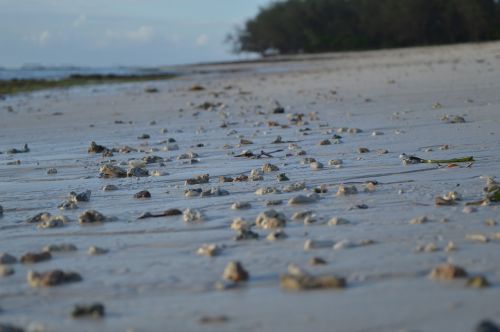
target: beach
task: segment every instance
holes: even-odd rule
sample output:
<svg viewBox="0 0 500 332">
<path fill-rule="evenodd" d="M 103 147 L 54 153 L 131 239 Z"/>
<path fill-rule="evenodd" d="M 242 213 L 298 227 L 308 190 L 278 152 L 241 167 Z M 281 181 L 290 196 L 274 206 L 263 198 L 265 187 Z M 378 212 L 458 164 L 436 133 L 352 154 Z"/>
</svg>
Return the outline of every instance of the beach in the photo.
<svg viewBox="0 0 500 332">
<path fill-rule="evenodd" d="M 500 42 L 290 57 L 258 62 L 187 66 L 177 69 L 188 73 L 169 80 L 42 91 L 0 99 L 0 206 L 0 250 L 18 258 L 28 252 L 39 252 L 47 245 L 73 244 L 77 251 L 53 252 L 50 260 L 32 264 L 11 263 L 14 274 L 0 278 L 0 322 L 19 326 L 28 331 L 364 331 L 473 331 L 483 319 L 500 324 L 500 223 L 498 203 L 466 205 L 483 199 L 488 176 L 500 176 Z M 229 227 L 238 216 L 252 224 L 261 212 L 272 209 L 284 214 L 286 238 L 272 241 L 265 238 L 274 230 L 252 227 L 259 239 L 234 240 L 238 233 Z M 286 290 L 279 281 L 293 263 L 313 276 L 331 275 L 345 277 L 346 288 Z M 26 278 L 29 270 L 42 272 L 56 269 L 78 272 L 82 281 L 51 287 L 31 287 Z M 469 276 L 485 276 L 491 287 L 466 287 L 467 278 L 438 279 L 429 277 L 433 269 L 446 262 L 464 268 Z M 150 176 L 115 178 L 99 176 L 103 165 L 115 165 L 127 170 L 129 163 L 150 156 L 162 158 L 142 166 Z M 105 318 L 71 318 L 74 304 L 102 303 L 106 309 Z M 233 283 L 221 282 L 224 269 L 230 261 L 239 261 L 250 275 L 247 281 Z M 184 221 L 182 215 L 138 219 L 144 212 L 158 213 L 170 209 L 196 209 L 204 215 L 200 220 Z M 25 221 L 41 212 L 68 217 L 59 227 L 44 229 Z M 438 160 L 473 156 L 474 162 L 403 165 L 400 154 Z M 80 193 L 91 190 L 89 202 L 77 202 L 78 209 L 59 210 L 58 206 L 72 192 Z M 99 210 L 108 220 L 88 225 L 77 222 L 85 210 Z M 262 180 L 234 181 L 269 162 L 280 169 L 261 173 Z M 218 244 L 220 253 L 210 258 L 196 253 L 203 244 Z M 461 198 L 436 207 L 435 198 L 454 191 Z M 113 154 L 87 153 L 92 140 L 110 150 Z M 185 180 L 209 173 L 209 183 L 185 184 Z M 185 190 L 201 188 L 202 192 L 219 187 L 208 194 L 186 197 Z M 102 255 L 88 255 L 91 245 L 106 249 Z M 357 193 L 337 194 L 340 186 L 357 188 Z M 250 202 L 248 209 L 230 209 L 234 202 Z M 151 198 L 137 199 L 133 195 L 142 190 L 150 191 Z M 288 204 L 289 200 L 300 195 L 310 199 L 298 204 Z M 291 218 L 295 213 L 309 211 L 309 218 Z M 26 143 L 30 152 L 8 153 L 13 148 L 21 150 Z M 312 257 L 321 258 L 326 264 L 309 264 Z M 346 223 L 329 223 L 333 217 L 345 219 Z M 311 167 L 309 157 L 324 165 Z M 103 191 L 105 185 L 115 185 L 117 190 Z M 276 180 L 284 172 L 289 181 Z M 231 182 L 220 182 L 219 177 L 232 178 Z M 58 173 L 46 174 L 53 167 Z"/>
</svg>

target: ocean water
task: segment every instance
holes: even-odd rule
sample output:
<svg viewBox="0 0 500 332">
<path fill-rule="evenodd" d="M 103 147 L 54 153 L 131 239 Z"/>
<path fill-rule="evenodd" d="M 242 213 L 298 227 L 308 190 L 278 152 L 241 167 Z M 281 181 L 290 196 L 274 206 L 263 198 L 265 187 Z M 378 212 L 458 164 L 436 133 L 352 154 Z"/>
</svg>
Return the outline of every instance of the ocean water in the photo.
<svg viewBox="0 0 500 332">
<path fill-rule="evenodd" d="M 68 77 L 75 74 L 84 75 L 95 75 L 93 74 L 106 75 L 110 74 L 119 75 L 130 75 L 153 74 L 162 74 L 167 72 L 157 68 L 122 67 L 101 67 L 97 68 L 81 67 L 68 66 L 54 67 L 32 66 L 25 66 L 18 68 L 0 68 L 0 80 L 25 79 L 60 79 Z"/>
</svg>

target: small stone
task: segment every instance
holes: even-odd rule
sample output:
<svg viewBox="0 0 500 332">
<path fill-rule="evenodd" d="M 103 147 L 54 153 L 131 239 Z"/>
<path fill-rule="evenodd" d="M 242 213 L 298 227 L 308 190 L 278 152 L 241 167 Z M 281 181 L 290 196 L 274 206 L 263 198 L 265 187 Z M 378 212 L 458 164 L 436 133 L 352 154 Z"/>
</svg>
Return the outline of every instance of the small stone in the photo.
<svg viewBox="0 0 500 332">
<path fill-rule="evenodd" d="M 276 206 L 281 205 L 283 204 L 283 200 L 269 200 L 265 202 L 265 205 L 268 206 Z"/>
<path fill-rule="evenodd" d="M 60 215 L 57 216 L 52 216 L 48 219 L 46 219 L 40 222 L 37 227 L 41 229 L 57 228 L 62 227 L 70 221 L 67 217 Z"/>
<path fill-rule="evenodd" d="M 215 244 L 205 244 L 198 248 L 197 253 L 199 255 L 207 256 L 211 257 L 219 255 L 222 251 L 222 247 Z"/>
<path fill-rule="evenodd" d="M 66 200 L 59 204 L 58 207 L 61 210 L 69 210 L 78 209 L 78 207 L 77 203 L 73 201 Z"/>
<path fill-rule="evenodd" d="M 149 191 L 145 190 L 138 192 L 134 194 L 134 198 L 139 199 L 146 199 L 151 198 L 151 195 Z"/>
<path fill-rule="evenodd" d="M 0 277 L 6 277 L 14 274 L 15 272 L 15 271 L 12 267 L 5 265 L 1 265 L 0 263 Z M 1 328 L 0 331 L 2 331 Z"/>
<path fill-rule="evenodd" d="M 323 165 L 321 162 L 314 162 L 310 164 L 310 169 L 314 171 L 320 170 L 323 169 L 324 166 Z"/>
<path fill-rule="evenodd" d="M 275 165 L 268 163 L 267 163 L 263 165 L 261 169 L 263 173 L 268 173 L 276 171 L 279 171 L 279 167 Z"/>
<path fill-rule="evenodd" d="M 187 208 L 189 209 L 185 209 L 183 213 L 183 218 L 184 222 L 189 223 L 199 223 L 203 221 L 204 217 L 201 211 L 194 209 L 193 209 Z"/>
<path fill-rule="evenodd" d="M 333 241 L 328 241 L 330 240 L 325 241 L 321 241 L 317 240 L 307 239 L 304 243 L 304 250 L 306 251 L 314 249 L 321 249 L 328 248 L 332 247 L 333 243 Z"/>
<path fill-rule="evenodd" d="M 274 187 L 264 187 L 257 189 L 255 193 L 257 195 L 261 195 L 276 194 L 280 194 L 281 192 L 280 190 Z"/>
<path fill-rule="evenodd" d="M 79 223 L 82 224 L 87 224 L 105 222 L 107 219 L 104 215 L 99 212 L 95 210 L 88 210 L 84 212 L 79 216 Z"/>
<path fill-rule="evenodd" d="M 250 145 L 254 143 L 250 140 L 246 139 L 241 139 L 240 142 L 241 145 Z"/>
<path fill-rule="evenodd" d="M 110 150 L 104 146 L 100 145 L 99 145 L 94 141 L 93 140 L 90 144 L 90 145 L 87 150 L 89 154 L 90 153 L 101 153 L 105 151 Z"/>
<path fill-rule="evenodd" d="M 136 138 L 141 139 L 150 139 L 150 135 L 149 134 L 145 134 L 145 133 L 140 135 Z"/>
<path fill-rule="evenodd" d="M 414 218 L 410 221 L 410 224 L 423 224 L 429 222 L 428 217 L 426 216 L 422 216 Z"/>
<path fill-rule="evenodd" d="M 197 197 L 201 195 L 202 191 L 202 189 L 200 188 L 192 188 L 184 191 L 185 198 L 186 197 Z"/>
<path fill-rule="evenodd" d="M 475 276 L 468 279 L 466 283 L 466 286 L 473 288 L 485 288 L 490 286 L 490 284 L 486 278 L 487 277 L 485 277 L 481 275 L 477 275 L 479 276 Z"/>
<path fill-rule="evenodd" d="M 490 218 L 491 219 L 487 219 L 485 222 L 485 225 L 488 226 L 492 227 L 497 226 L 497 222 L 494 220 Z"/>
<path fill-rule="evenodd" d="M 102 187 L 102 191 L 114 191 L 118 190 L 118 187 L 115 185 L 106 185 Z"/>
<path fill-rule="evenodd" d="M 295 192 L 304 190 L 306 187 L 305 182 L 296 182 L 298 183 L 293 183 L 284 187 L 283 188 L 283 192 Z"/>
<path fill-rule="evenodd" d="M 316 159 L 314 158 L 303 158 L 300 163 L 302 164 L 300 165 L 308 165 L 314 162 L 316 162 Z"/>
<path fill-rule="evenodd" d="M 301 212 L 296 212 L 292 215 L 292 219 L 294 220 L 298 220 L 303 221 L 308 217 L 310 217 L 314 215 L 313 211 L 299 211 Z"/>
<path fill-rule="evenodd" d="M 327 145 L 331 145 L 331 141 L 327 139 L 323 140 L 318 143 L 318 145 L 323 146 Z"/>
<path fill-rule="evenodd" d="M 354 247 L 355 245 L 350 241 L 346 239 L 339 241 L 333 245 L 333 250 L 341 250 Z"/>
<path fill-rule="evenodd" d="M 362 131 L 361 129 L 357 128 L 349 128 L 347 131 L 348 133 L 353 134 L 361 133 Z"/>
<path fill-rule="evenodd" d="M 279 229 L 277 230 L 275 230 L 268 234 L 269 235 L 265 238 L 269 241 L 275 241 L 285 239 L 288 237 L 286 233 L 283 230 Z"/>
<path fill-rule="evenodd" d="M 231 209 L 236 210 L 249 209 L 251 208 L 251 204 L 247 202 L 236 202 L 231 205 Z"/>
<path fill-rule="evenodd" d="M 21 257 L 20 262 L 24 264 L 32 264 L 46 261 L 50 260 L 53 256 L 49 253 L 51 252 L 44 252 L 46 251 L 39 253 L 34 253 L 30 252 L 25 254 Z"/>
<path fill-rule="evenodd" d="M 78 194 L 75 192 L 70 192 L 69 196 L 68 197 L 68 201 L 75 202 L 89 202 L 90 200 L 91 195 L 91 191 L 89 190 L 86 191 Z"/>
<path fill-rule="evenodd" d="M 163 216 L 169 217 L 171 216 L 175 216 L 182 215 L 183 213 L 181 210 L 173 208 L 169 208 L 171 209 L 168 209 L 163 212 Z"/>
<path fill-rule="evenodd" d="M 467 276 L 467 272 L 461 267 L 447 263 L 438 266 L 432 270 L 429 276 L 433 279 L 440 280 L 450 280 L 460 278 L 466 278 Z"/>
<path fill-rule="evenodd" d="M 328 165 L 331 166 L 336 166 L 338 169 L 343 163 L 343 161 L 339 159 L 332 159 L 334 160 L 329 160 Z"/>
<path fill-rule="evenodd" d="M 257 227 L 264 229 L 269 229 L 284 228 L 286 225 L 286 218 L 284 214 L 275 210 L 271 209 L 260 213 L 257 217 L 255 223 Z"/>
<path fill-rule="evenodd" d="M 309 204 L 314 203 L 319 199 L 318 194 L 314 193 L 310 194 L 306 195 L 308 196 L 303 195 L 299 195 L 291 198 L 288 202 L 288 205 L 292 205 Z"/>
<path fill-rule="evenodd" d="M 101 318 L 105 316 L 105 306 L 99 303 L 93 303 L 95 304 L 87 305 L 75 305 L 71 313 L 71 317 L 74 318 L 90 317 L 91 318 Z"/>
<path fill-rule="evenodd" d="M 13 264 L 17 263 L 17 258 L 14 256 L 4 252 L 0 253 L 0 264 Z"/>
<path fill-rule="evenodd" d="M 120 167 L 109 164 L 107 164 L 99 168 L 102 177 L 109 178 L 122 178 L 127 177 L 127 171 Z"/>
<path fill-rule="evenodd" d="M 214 187 L 207 190 L 201 192 L 200 197 L 222 196 L 226 196 L 230 194 L 229 193 L 227 190 L 221 189 L 217 187 Z"/>
<path fill-rule="evenodd" d="M 252 181 L 259 181 L 263 180 L 262 171 L 259 169 L 252 169 L 250 174 L 249 179 Z"/>
<path fill-rule="evenodd" d="M 328 225 L 332 226 L 345 225 L 350 224 L 350 221 L 346 219 L 338 217 L 333 217 L 333 218 L 329 220 Z"/>
<path fill-rule="evenodd" d="M 472 206 L 467 206 L 461 211 L 465 214 L 469 214 L 477 212 L 477 208 Z"/>
<path fill-rule="evenodd" d="M 253 225 L 252 225 L 242 218 L 240 217 L 238 217 L 234 219 L 233 220 L 230 227 L 230 228 L 234 230 L 250 229 Z"/>
<path fill-rule="evenodd" d="M 51 216 L 51 214 L 47 212 L 41 212 L 32 217 L 29 218 L 25 221 L 28 223 L 39 223 L 43 221 L 49 220 Z"/>
<path fill-rule="evenodd" d="M 49 168 L 46 173 L 48 174 L 46 175 L 53 175 L 58 173 L 57 169 L 55 168 Z"/>
<path fill-rule="evenodd" d="M 285 173 L 281 173 L 277 175 L 277 180 L 278 182 L 289 181 L 289 179 L 286 175 Z"/>
<path fill-rule="evenodd" d="M 319 257 L 311 257 L 308 261 L 309 264 L 313 266 L 320 265 L 325 265 L 328 263 L 325 260 Z"/>
<path fill-rule="evenodd" d="M 259 238 L 259 234 L 254 232 L 250 229 L 244 228 L 240 228 L 242 229 L 238 230 L 237 234 L 234 239 L 235 241 L 250 240 L 255 240 Z"/>
<path fill-rule="evenodd" d="M 452 252 L 457 250 L 457 247 L 454 242 L 450 241 L 445 248 L 445 251 L 448 252 Z"/>
<path fill-rule="evenodd" d="M 133 167 L 129 169 L 126 174 L 127 177 L 145 177 L 149 176 L 149 172 L 147 169 L 139 167 Z"/>
<path fill-rule="evenodd" d="M 203 174 L 196 176 L 196 177 L 185 180 L 185 185 L 192 185 L 209 183 L 209 178 L 210 180 L 209 174 Z"/>
<path fill-rule="evenodd" d="M 357 152 L 361 154 L 368 153 L 371 151 L 369 149 L 364 147 L 361 147 L 357 149 Z"/>
<path fill-rule="evenodd" d="M 342 184 L 341 184 L 338 189 L 336 196 L 341 196 L 357 194 L 358 192 L 358 191 L 355 185 L 350 186 L 346 186 Z"/>
<path fill-rule="evenodd" d="M 468 234 L 464 237 L 468 240 L 480 242 L 485 243 L 489 242 L 489 238 L 486 235 L 482 234 Z"/>
<path fill-rule="evenodd" d="M 107 249 L 95 246 L 90 246 L 88 250 L 87 249 L 87 254 L 93 256 L 102 255 L 107 253 L 110 251 Z"/>
<path fill-rule="evenodd" d="M 249 277 L 249 273 L 244 269 L 241 263 L 236 261 L 231 261 L 233 262 L 228 263 L 223 273 L 223 278 L 230 281 L 236 282 L 247 281 Z"/>
<path fill-rule="evenodd" d="M 500 327 L 491 321 L 487 320 L 482 320 L 477 326 L 475 330 L 475 332 L 500 332 Z"/>
<path fill-rule="evenodd" d="M 384 135 L 384 133 L 380 131 L 373 131 L 371 135 L 374 136 L 379 136 Z"/>
<path fill-rule="evenodd" d="M 78 273 L 72 272 L 67 272 L 59 270 L 51 270 L 53 271 L 39 273 L 35 271 L 29 271 L 27 276 L 28 284 L 32 287 L 49 287 L 61 285 L 67 283 L 78 282 L 82 280 L 82 277 Z"/>
<path fill-rule="evenodd" d="M 333 276 L 311 276 L 306 274 L 298 275 L 287 274 L 280 276 L 280 284 L 282 288 L 289 290 L 305 290 L 322 289 L 326 289 L 345 288 L 347 283 L 345 279 L 341 277 Z"/>
<path fill-rule="evenodd" d="M 77 251 L 77 247 L 73 244 L 69 243 L 64 243 L 62 244 L 56 245 L 54 244 L 45 246 L 42 250 L 42 251 L 47 252 L 51 252 L 49 253 L 56 252 L 72 252 Z"/>
</svg>

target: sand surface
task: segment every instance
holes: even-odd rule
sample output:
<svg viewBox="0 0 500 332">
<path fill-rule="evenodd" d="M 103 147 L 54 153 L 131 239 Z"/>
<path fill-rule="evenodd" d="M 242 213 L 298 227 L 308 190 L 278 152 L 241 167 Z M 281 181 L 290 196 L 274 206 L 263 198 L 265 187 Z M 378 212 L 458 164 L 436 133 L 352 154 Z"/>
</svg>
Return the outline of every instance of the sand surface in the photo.
<svg viewBox="0 0 500 332">
<path fill-rule="evenodd" d="M 500 222 L 499 205 L 481 206 L 474 213 L 463 213 L 465 203 L 483 198 L 484 176 L 500 176 L 500 43 L 342 54 L 279 62 L 190 68 L 193 73 L 170 81 L 33 93 L 0 101 L 0 173 L 0 203 L 5 211 L 0 221 L 0 249 L 17 257 L 50 244 L 73 243 L 79 250 L 71 253 L 54 253 L 52 260 L 30 265 L 14 264 L 15 275 L 0 278 L 0 322 L 14 324 L 33 331 L 452 331 L 472 331 L 483 318 L 500 322 L 500 241 L 493 238 L 500 228 L 484 224 L 488 218 Z M 287 216 L 286 239 L 272 242 L 265 239 L 269 231 L 255 228 L 260 240 L 234 241 L 235 232 L 228 227 L 236 216 L 253 222 L 269 200 L 282 200 L 284 204 L 273 207 Z M 347 278 L 347 289 L 288 292 L 280 288 L 279 278 L 293 262 L 314 275 L 336 274 Z M 171 161 L 147 165 L 148 171 L 159 170 L 167 175 L 139 178 L 111 179 L 99 178 L 99 167 L 108 161 L 124 162 L 153 154 Z M 472 275 L 483 274 L 493 286 L 481 290 L 465 287 L 463 280 L 440 282 L 428 278 L 431 268 L 448 261 L 463 267 Z M 25 279 L 29 270 L 46 271 L 54 269 L 77 271 L 83 278 L 82 282 L 49 288 L 31 288 Z M 238 260 L 250 272 L 250 280 L 235 289 L 221 291 L 214 288 L 228 262 Z M 403 166 L 399 158 L 401 152 L 434 159 L 474 156 L 475 164 L 450 168 L 427 164 Z M 170 208 L 203 210 L 205 222 L 187 225 L 181 216 L 136 220 L 143 211 L 159 212 Z M 65 215 L 72 221 L 62 228 L 40 229 L 24 220 L 42 211 Z M 69 314 L 76 303 L 104 303 L 107 314 L 104 319 L 72 319 Z M 264 181 L 219 183 L 218 177 L 248 174 L 268 161 L 281 169 L 264 175 Z M 91 140 L 110 148 L 126 145 L 145 151 L 108 157 L 86 153 Z M 56 208 L 71 191 L 79 192 L 92 190 L 91 202 L 78 204 L 80 209 L 61 211 Z M 288 207 L 287 200 L 324 184 L 328 189 L 316 203 Z M 333 250 L 332 246 L 304 251 L 307 239 L 336 243 L 345 240 L 355 244 L 372 239 L 376 244 Z M 82 226 L 77 222 L 79 214 L 90 208 L 117 219 L 100 225 Z M 256 189 L 267 186 L 281 187 L 303 181 L 307 191 L 256 196 Z M 186 187 L 205 189 L 218 186 L 231 194 L 219 197 L 184 197 Z M 435 207 L 434 198 L 449 191 L 458 191 L 464 200 L 453 206 Z M 218 257 L 196 256 L 196 249 L 206 242 L 227 246 Z M 246 148 L 255 152 L 284 149 L 272 158 L 252 159 L 234 157 Z M 340 133 L 342 144 L 318 145 L 321 140 L 330 139 L 341 127 L 362 129 L 358 134 Z M 294 211 L 314 210 L 317 221 L 309 225 L 290 219 Z M 211 183 L 185 187 L 183 180 L 207 172 Z M 343 197 L 334 195 L 341 183 L 358 186 L 359 194 Z M 325 169 L 314 171 L 300 161 L 309 156 L 323 163 Z M 189 151 L 197 152 L 199 163 L 188 164 L 176 157 Z M 109 249 L 107 255 L 89 256 L 86 250 L 93 245 Z M 351 224 L 328 227 L 326 222 L 335 216 L 346 218 Z M 469 234 L 484 234 L 493 240 L 486 243 L 465 239 Z M 251 202 L 251 210 L 230 210 L 232 202 Z M 450 124 L 441 119 L 444 115 L 464 117 L 465 123 Z M 140 201 L 132 196 L 140 190 L 150 190 L 152 198 Z M 21 148 L 27 142 L 30 153 L 5 154 L 9 148 Z M 179 151 L 164 151 L 168 138 L 175 138 Z M 365 181 L 378 181 L 375 192 L 363 192 Z M 285 141 L 293 141 L 301 148 L 289 149 L 289 143 L 272 144 L 278 135 Z M 323 257 L 327 265 L 309 266 L 310 257 Z M 202 323 L 201 318 L 226 316 L 225 322 Z M 417 247 L 434 243 L 436 252 L 416 252 Z M 302 124 L 291 123 L 288 115 L 304 113 Z M 426 215 L 430 222 L 414 226 L 409 220 Z M 276 174 L 285 172 L 291 181 L 277 183 Z M 285 114 L 272 114 L 277 101 L 285 108 Z M 342 168 L 327 165 L 330 159 L 343 159 Z M 207 110 L 196 107 L 206 101 L 218 105 Z M 454 252 L 443 250 L 451 240 L 458 247 Z M 104 192 L 102 186 L 116 184 L 118 191 Z M 252 145 L 238 146 L 241 137 L 253 141 Z M 158 87 L 159 93 L 145 93 L 144 87 Z M 202 91 L 188 91 L 195 83 L 206 88 Z M 359 147 L 367 147 L 370 153 L 358 154 Z M 150 134 L 150 140 L 138 140 L 141 134 Z M 47 175 L 48 168 L 57 168 L 57 174 Z M 302 148 L 308 155 L 295 155 Z M 8 164 L 19 159 L 20 165 Z"/>
</svg>

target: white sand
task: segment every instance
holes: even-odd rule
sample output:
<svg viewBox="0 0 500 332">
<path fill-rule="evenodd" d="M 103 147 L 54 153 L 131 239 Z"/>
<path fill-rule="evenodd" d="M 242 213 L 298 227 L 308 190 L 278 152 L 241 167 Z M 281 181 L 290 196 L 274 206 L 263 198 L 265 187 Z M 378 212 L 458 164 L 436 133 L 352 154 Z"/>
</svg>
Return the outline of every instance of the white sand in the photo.
<svg viewBox="0 0 500 332">
<path fill-rule="evenodd" d="M 479 233 L 490 236 L 500 229 L 483 224 L 488 217 L 500 222 L 498 205 L 479 207 L 475 213 L 463 214 L 464 203 L 482 198 L 483 175 L 500 176 L 500 43 L 483 44 L 332 55 L 285 62 L 188 68 L 213 71 L 209 74 L 193 74 L 170 81 L 45 92 L 0 101 L 0 152 L 28 143 L 31 153 L 0 156 L 0 202 L 5 211 L 0 223 L 0 250 L 19 257 L 27 251 L 38 251 L 47 244 L 74 243 L 79 249 L 76 253 L 54 254 L 53 260 L 26 267 L 16 263 L 14 276 L 0 278 L 0 321 L 26 327 L 42 326 L 48 331 L 360 331 L 470 331 L 485 317 L 500 323 L 500 240 L 481 243 L 467 240 L 465 235 Z M 161 177 L 117 179 L 99 179 L 99 164 L 108 158 L 85 153 L 90 140 L 111 147 L 126 145 L 137 147 L 146 141 L 136 139 L 143 133 L 151 134 L 150 147 L 161 149 L 164 139 L 174 137 L 181 150 L 151 154 L 174 158 L 163 167 L 154 164 L 147 167 L 170 173 Z M 229 225 L 234 217 L 243 217 L 252 222 L 270 199 L 283 199 L 284 204 L 275 208 L 290 218 L 294 211 L 315 210 L 319 222 L 308 226 L 290 220 L 285 230 L 289 238 L 273 243 L 264 240 L 268 232 L 260 230 L 261 240 L 235 242 Z M 316 275 L 335 274 L 347 277 L 348 289 L 292 292 L 280 290 L 279 277 L 292 261 Z M 71 190 L 79 192 L 92 189 L 91 202 L 80 204 L 80 209 L 61 212 L 74 221 L 61 229 L 40 230 L 23 220 L 42 211 L 58 214 L 57 206 Z M 325 183 L 329 190 L 316 204 L 289 208 L 285 202 L 298 192 L 256 197 L 255 190 L 263 186 L 281 186 L 305 180 L 308 190 Z M 435 282 L 426 276 L 433 267 L 448 260 L 464 267 L 472 275 L 483 274 L 494 286 L 483 290 L 466 288 L 463 281 Z M 56 268 L 76 271 L 83 276 L 83 282 L 45 289 L 31 289 L 26 282 L 27 270 L 45 271 Z M 477 162 L 469 168 L 439 168 L 434 165 L 403 166 L 397 156 L 403 152 L 433 159 L 474 156 Z M 249 282 L 238 290 L 220 291 L 213 289 L 228 261 L 240 260 L 250 274 Z M 195 174 L 210 173 L 212 183 L 195 187 L 220 186 L 232 195 L 207 198 L 184 198 L 184 180 Z M 189 207 L 202 209 L 208 218 L 202 225 L 186 225 L 180 217 L 135 220 L 142 212 Z M 268 161 L 274 164 L 292 180 L 277 183 L 275 173 L 265 174 L 265 181 L 218 184 L 218 176 L 246 174 Z M 68 316 L 75 303 L 103 302 L 108 316 L 101 320 L 73 320 Z M 375 245 L 339 250 L 328 248 L 303 251 L 305 239 L 321 241 L 348 241 L 375 240 Z M 380 182 L 375 192 L 343 197 L 334 196 L 339 183 L 362 183 L 368 179 Z M 81 227 L 75 220 L 84 209 L 96 209 L 119 220 L 99 226 Z M 341 133 L 343 144 L 320 146 L 316 143 L 333 136 L 329 129 L 341 127 L 361 128 L 362 134 Z M 462 194 L 465 201 L 451 207 L 434 207 L 434 197 L 453 190 Z M 269 151 L 284 148 L 271 159 L 251 160 L 230 156 L 245 149 Z M 224 244 L 228 247 L 216 259 L 195 255 L 196 249 L 204 243 Z M 279 135 L 307 150 L 307 156 L 286 156 L 289 144 L 270 144 Z M 267 127 L 268 120 L 288 124 L 287 114 L 304 113 L 305 126 Z M 199 153 L 199 164 L 185 165 L 174 157 L 189 150 Z M 314 171 L 299 162 L 304 157 L 314 157 L 325 165 L 324 170 Z M 107 255 L 90 257 L 85 253 L 91 244 L 110 249 Z M 228 322 L 200 325 L 200 317 L 226 315 Z M 439 119 L 444 115 L 462 115 L 467 123 L 450 125 Z M 237 212 L 228 208 L 235 201 L 251 201 L 252 209 Z M 351 224 L 327 227 L 326 222 L 335 215 L 350 220 Z M 434 243 L 439 250 L 431 253 L 414 253 L 416 246 Z M 207 101 L 226 105 L 211 111 L 192 107 Z M 116 154 L 111 159 L 122 161 L 142 157 L 146 153 Z M 154 196 L 148 201 L 133 199 L 134 192 L 146 189 Z M 326 266 L 307 266 L 307 260 L 315 255 L 328 261 Z M 411 218 L 427 215 L 432 222 L 411 226 Z M 269 114 L 277 100 L 287 109 L 285 114 Z M 344 159 L 344 165 L 339 170 L 327 164 L 330 159 Z M 113 192 L 99 191 L 105 184 L 116 184 L 120 190 Z M 255 142 L 238 149 L 239 135 Z M 443 250 L 450 240 L 459 248 L 455 253 Z M 145 94 L 144 86 L 157 86 L 159 94 Z M 188 91 L 193 84 L 202 84 L 207 90 L 199 92 Z M 361 155 L 355 151 L 362 146 L 372 151 Z M 56 167 L 58 174 L 46 175 L 47 168 Z M 388 154 L 378 155 L 376 149 L 388 149 Z M 369 209 L 351 208 L 364 202 Z M 6 165 L 19 158 L 21 165 Z M 228 123 L 228 128 L 219 128 L 223 120 Z M 309 127 L 308 136 L 298 130 Z M 385 135 L 371 136 L 376 129 Z M 448 151 L 438 148 L 449 143 Z M 316 111 L 318 120 L 308 115 Z M 235 148 L 222 149 L 225 143 Z M 6 112 L 8 104 L 15 112 Z M 190 148 L 202 142 L 205 146 Z"/>
</svg>

